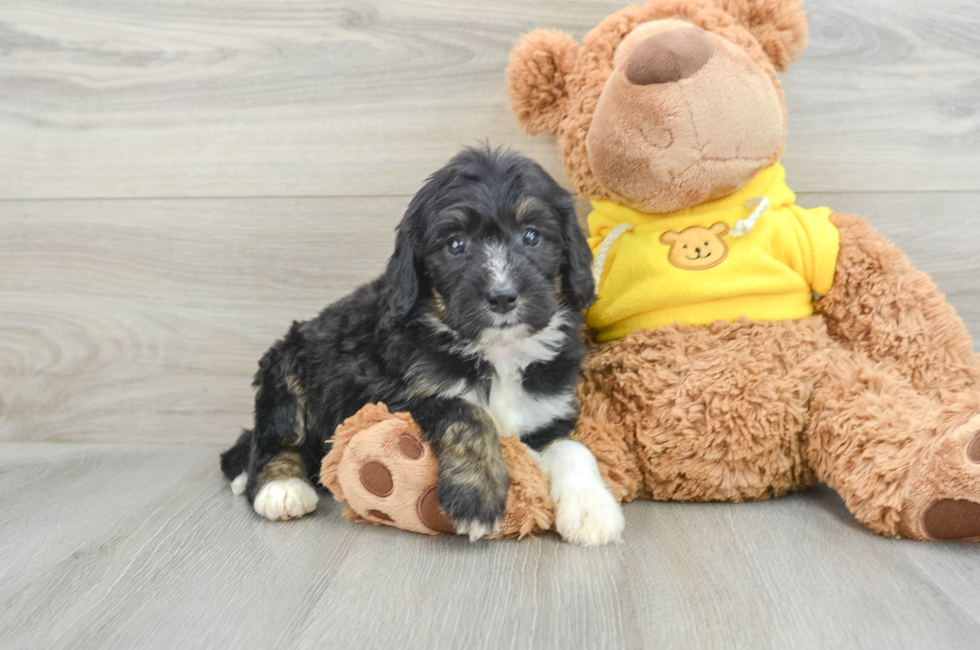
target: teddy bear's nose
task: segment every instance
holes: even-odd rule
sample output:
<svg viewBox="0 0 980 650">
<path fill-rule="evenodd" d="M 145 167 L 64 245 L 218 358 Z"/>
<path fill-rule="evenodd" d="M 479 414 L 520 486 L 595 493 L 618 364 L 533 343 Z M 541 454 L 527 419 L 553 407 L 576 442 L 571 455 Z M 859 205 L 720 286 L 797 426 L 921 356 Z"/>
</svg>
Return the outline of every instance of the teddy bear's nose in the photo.
<svg viewBox="0 0 980 650">
<path fill-rule="evenodd" d="M 714 53 L 715 46 L 710 36 L 703 30 L 694 26 L 668 30 L 652 36 L 642 41 L 626 59 L 625 77 L 632 83 L 638 85 L 660 84 L 674 82 L 691 77 L 707 63 Z"/>
</svg>

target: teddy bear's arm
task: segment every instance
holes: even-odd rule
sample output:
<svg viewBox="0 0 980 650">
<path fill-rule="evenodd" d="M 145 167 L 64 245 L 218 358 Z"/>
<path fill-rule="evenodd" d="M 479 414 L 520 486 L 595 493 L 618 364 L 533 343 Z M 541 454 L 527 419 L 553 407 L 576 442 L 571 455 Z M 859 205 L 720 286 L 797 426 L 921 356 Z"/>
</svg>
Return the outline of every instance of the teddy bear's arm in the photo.
<svg viewBox="0 0 980 650">
<path fill-rule="evenodd" d="M 905 254 L 862 219 L 855 216 L 836 213 L 830 217 L 840 233 L 840 246 L 833 284 L 828 294 L 816 303 L 816 310 L 825 316 L 831 333 L 848 341 L 854 348 L 865 351 L 873 360 L 892 364 L 919 389 L 927 391 L 958 390 L 976 381 L 978 373 L 971 338 L 964 324 L 928 275 L 913 268 Z"/>
</svg>

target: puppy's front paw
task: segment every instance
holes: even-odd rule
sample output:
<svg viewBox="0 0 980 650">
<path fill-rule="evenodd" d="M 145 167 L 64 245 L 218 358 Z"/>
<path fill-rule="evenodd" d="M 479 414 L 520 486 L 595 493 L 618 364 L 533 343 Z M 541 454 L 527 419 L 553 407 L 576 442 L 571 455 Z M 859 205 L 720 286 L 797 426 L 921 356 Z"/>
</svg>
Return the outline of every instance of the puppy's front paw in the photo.
<svg viewBox="0 0 980 650">
<path fill-rule="evenodd" d="M 318 497 L 315 490 L 306 480 L 299 478 L 270 481 L 261 487 L 253 502 L 254 510 L 260 515 L 270 520 L 286 520 L 299 518 L 311 512 L 316 508 Z"/>
<path fill-rule="evenodd" d="M 440 476 L 438 491 L 440 507 L 454 527 L 457 534 L 467 536 L 474 541 L 492 533 L 498 528 L 504 516 L 510 479 L 506 466 L 501 460 L 499 470 L 488 473 L 446 476 Z"/>
<path fill-rule="evenodd" d="M 510 481 L 509 471 L 502 455 L 499 438 L 489 417 L 477 408 L 471 420 L 458 421 L 447 427 L 437 449 L 439 468 L 438 498 L 441 509 L 460 535 L 466 535 L 473 541 L 489 534 L 498 528 L 504 516 Z"/>
<path fill-rule="evenodd" d="M 579 483 L 567 482 L 558 489 L 554 490 L 552 495 L 556 505 L 556 517 L 555 526 L 560 535 L 567 541 L 574 544 L 586 546 L 596 546 L 620 541 L 624 525 L 624 518 L 621 507 L 602 483 L 586 482 Z"/>
</svg>

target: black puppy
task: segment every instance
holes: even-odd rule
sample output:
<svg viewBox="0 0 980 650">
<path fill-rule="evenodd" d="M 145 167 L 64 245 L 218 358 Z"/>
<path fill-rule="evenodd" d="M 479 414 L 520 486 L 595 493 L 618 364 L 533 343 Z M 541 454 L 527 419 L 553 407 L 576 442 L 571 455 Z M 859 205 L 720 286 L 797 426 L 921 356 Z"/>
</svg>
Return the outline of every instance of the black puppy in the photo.
<svg viewBox="0 0 980 650">
<path fill-rule="evenodd" d="M 503 516 L 510 479 L 497 436 L 519 435 L 551 479 L 551 493 L 557 507 L 556 526 L 563 537 L 580 544 L 601 544 L 619 537 L 623 524 L 621 510 L 602 481 L 593 455 L 582 445 L 567 439 L 579 413 L 575 390 L 585 349 L 580 330 L 582 310 L 594 301 L 590 251 L 576 222 L 573 199 L 539 165 L 515 153 L 467 148 L 431 177 L 411 202 L 397 232 L 395 248 L 384 275 L 330 306 L 313 320 L 297 324 L 262 357 L 256 377 L 255 423 L 222 458 L 222 468 L 237 494 L 244 491 L 258 513 L 270 519 L 293 519 L 314 510 L 318 498 L 313 488 L 325 448 L 337 425 L 368 403 L 382 401 L 393 411 L 410 411 L 435 451 L 439 467 L 438 502 L 458 532 L 475 539 L 491 532 Z"/>
</svg>

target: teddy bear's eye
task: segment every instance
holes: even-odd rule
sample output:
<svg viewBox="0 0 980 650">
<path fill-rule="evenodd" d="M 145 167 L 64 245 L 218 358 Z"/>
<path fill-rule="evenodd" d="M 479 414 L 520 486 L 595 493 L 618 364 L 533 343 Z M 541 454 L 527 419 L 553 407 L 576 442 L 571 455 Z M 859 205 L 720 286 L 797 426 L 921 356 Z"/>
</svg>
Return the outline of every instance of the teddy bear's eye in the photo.
<svg viewBox="0 0 980 650">
<path fill-rule="evenodd" d="M 686 249 L 689 247 L 686 245 L 684 245 L 683 248 Z"/>
<path fill-rule="evenodd" d="M 704 245 L 707 246 L 710 244 L 706 241 L 705 243 L 704 241 Z"/>
</svg>

